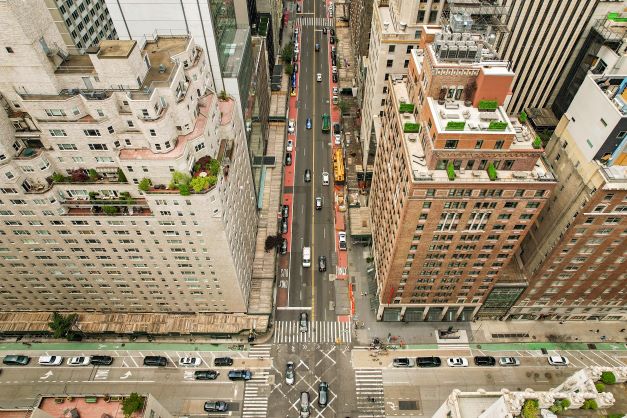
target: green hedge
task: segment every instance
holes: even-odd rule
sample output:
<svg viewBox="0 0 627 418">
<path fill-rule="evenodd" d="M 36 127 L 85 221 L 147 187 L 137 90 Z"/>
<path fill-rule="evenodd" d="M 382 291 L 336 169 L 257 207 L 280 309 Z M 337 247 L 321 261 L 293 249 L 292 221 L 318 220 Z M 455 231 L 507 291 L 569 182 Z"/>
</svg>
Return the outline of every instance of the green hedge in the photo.
<svg viewBox="0 0 627 418">
<path fill-rule="evenodd" d="M 602 372 L 601 376 L 600 381 L 605 384 L 615 384 L 616 382 L 616 378 L 614 374 L 612 372 L 606 371 L 607 372 Z"/>
<path fill-rule="evenodd" d="M 465 126 L 465 121 L 449 121 L 447 124 L 445 129 L 448 130 L 454 130 L 459 131 L 464 130 Z"/>
<path fill-rule="evenodd" d="M 540 149 L 542 146 L 542 141 L 540 137 L 538 136 L 536 136 L 532 144 L 532 145 L 534 149 Z"/>
<path fill-rule="evenodd" d="M 411 123 L 407 122 L 409 123 L 405 123 L 403 127 L 403 132 L 406 133 L 416 133 L 420 132 L 420 124 L 416 123 Z"/>
<path fill-rule="evenodd" d="M 496 110 L 498 106 L 498 102 L 495 100 L 480 100 L 478 105 L 478 109 L 481 111 L 492 111 Z"/>
<path fill-rule="evenodd" d="M 399 112 L 402 113 L 411 113 L 413 112 L 415 107 L 414 104 L 410 103 L 401 103 L 399 107 Z"/>
<path fill-rule="evenodd" d="M 498 130 L 504 130 L 506 129 L 508 125 L 507 122 L 495 121 L 491 121 L 488 127 L 488 130 L 493 130 L 491 131 Z"/>
<path fill-rule="evenodd" d="M 594 384 L 597 391 L 598 392 L 604 392 L 605 390 L 605 384 L 601 383 L 602 382 L 598 382 Z"/>
<path fill-rule="evenodd" d="M 581 409 L 588 410 L 594 410 L 598 409 L 598 405 L 595 399 L 588 399 L 586 400 L 585 400 L 581 408 Z"/>
<path fill-rule="evenodd" d="M 527 121 L 528 117 L 525 111 L 521 111 L 519 115 L 518 119 L 520 123 L 525 123 Z"/>
<path fill-rule="evenodd" d="M 453 181 L 454 179 L 455 181 L 456 176 L 453 163 L 451 162 L 449 162 L 446 169 L 449 180 Z"/>
<path fill-rule="evenodd" d="M 521 415 L 522 418 L 535 418 L 539 417 L 540 413 L 539 404 L 538 400 L 532 399 L 527 399 L 524 403 L 522 408 Z"/>
<path fill-rule="evenodd" d="M 492 162 L 490 162 L 487 168 L 487 173 L 491 181 L 494 181 L 498 179 L 497 171 Z"/>
</svg>

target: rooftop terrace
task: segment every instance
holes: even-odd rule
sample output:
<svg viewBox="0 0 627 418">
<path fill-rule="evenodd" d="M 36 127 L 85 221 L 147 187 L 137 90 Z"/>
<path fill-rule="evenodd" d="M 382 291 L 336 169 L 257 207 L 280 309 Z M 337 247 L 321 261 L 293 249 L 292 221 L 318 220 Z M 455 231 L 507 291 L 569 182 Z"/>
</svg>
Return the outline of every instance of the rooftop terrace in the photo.
<svg viewBox="0 0 627 418">
<path fill-rule="evenodd" d="M 627 76 L 615 75 L 617 76 L 599 76 L 597 77 L 591 76 L 597 85 L 613 104 L 623 117 L 627 115 Z"/>
<path fill-rule="evenodd" d="M 498 106 L 495 110 L 482 110 L 472 106 L 466 107 L 463 101 L 459 100 L 447 100 L 442 104 L 428 96 L 427 103 L 438 133 L 459 133 L 463 132 L 480 133 L 488 135 L 495 134 L 502 135 L 515 133 L 507 115 L 502 107 Z"/>
<path fill-rule="evenodd" d="M 136 45 L 136 41 L 130 40 L 102 40 L 99 45 L 98 56 L 99 59 L 108 58 L 127 58 L 130 54 L 133 49 Z"/>
</svg>

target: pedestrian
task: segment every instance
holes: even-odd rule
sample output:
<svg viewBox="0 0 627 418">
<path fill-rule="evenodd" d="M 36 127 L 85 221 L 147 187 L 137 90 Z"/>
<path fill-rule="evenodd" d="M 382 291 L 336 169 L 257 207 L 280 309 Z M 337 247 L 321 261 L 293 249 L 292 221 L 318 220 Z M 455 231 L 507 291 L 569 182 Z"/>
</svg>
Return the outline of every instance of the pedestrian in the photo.
<svg viewBox="0 0 627 418">
<path fill-rule="evenodd" d="M 366 292 L 365 291 L 364 296 L 367 296 L 369 294 Z"/>
<path fill-rule="evenodd" d="M 598 329 L 597 328 L 596 333 L 599 333 L 601 331 Z"/>
<path fill-rule="evenodd" d="M 622 332 L 620 333 L 625 332 L 626 329 L 624 328 L 623 328 L 619 331 Z"/>
</svg>

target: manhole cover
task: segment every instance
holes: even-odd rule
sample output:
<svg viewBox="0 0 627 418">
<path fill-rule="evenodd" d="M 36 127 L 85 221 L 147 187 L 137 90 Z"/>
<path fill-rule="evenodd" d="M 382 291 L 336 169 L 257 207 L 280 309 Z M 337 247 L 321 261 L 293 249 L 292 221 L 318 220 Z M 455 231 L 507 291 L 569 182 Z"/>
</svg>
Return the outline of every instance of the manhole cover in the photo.
<svg viewBox="0 0 627 418">
<path fill-rule="evenodd" d="M 400 401 L 398 402 L 399 410 L 418 410 L 418 402 L 416 401 Z"/>
</svg>

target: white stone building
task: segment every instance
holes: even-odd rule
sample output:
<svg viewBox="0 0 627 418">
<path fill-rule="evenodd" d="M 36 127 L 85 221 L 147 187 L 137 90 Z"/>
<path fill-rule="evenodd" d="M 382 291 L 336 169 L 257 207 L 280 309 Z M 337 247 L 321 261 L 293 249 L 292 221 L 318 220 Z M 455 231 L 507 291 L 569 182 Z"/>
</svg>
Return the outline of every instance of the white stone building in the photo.
<svg viewBox="0 0 627 418">
<path fill-rule="evenodd" d="M 37 0 L 0 2 L 0 93 L 4 110 L 0 110 L 0 303 L 1 311 L 54 310 L 141 312 L 245 312 L 249 293 L 257 221 L 255 196 L 244 130 L 234 100 L 218 96 L 210 88 L 207 52 L 189 36 L 163 36 L 147 40 L 141 48 L 137 41 L 104 41 L 81 56 L 63 50 L 63 41 L 46 8 Z M 186 186 L 167 190 L 175 172 L 211 179 L 192 181 L 199 191 L 186 194 Z M 198 161 L 220 160 L 221 166 L 198 167 Z M 140 190 L 141 179 L 149 179 L 151 186 Z"/>
</svg>

